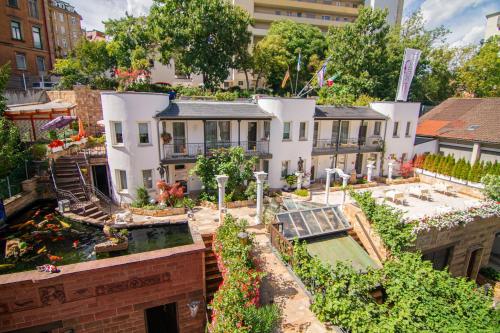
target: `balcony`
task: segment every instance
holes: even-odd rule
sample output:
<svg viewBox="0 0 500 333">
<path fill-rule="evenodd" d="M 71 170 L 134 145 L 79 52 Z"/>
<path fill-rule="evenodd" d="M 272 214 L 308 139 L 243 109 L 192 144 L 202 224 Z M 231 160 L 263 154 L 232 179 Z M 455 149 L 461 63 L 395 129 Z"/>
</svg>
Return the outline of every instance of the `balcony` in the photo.
<svg viewBox="0 0 500 333">
<path fill-rule="evenodd" d="M 363 139 L 357 138 L 340 139 L 338 145 L 335 140 L 325 139 L 327 140 L 315 140 L 313 143 L 313 149 L 312 156 L 339 154 L 360 153 L 381 152 L 383 147 L 383 140 L 379 137 L 371 137 Z"/>
<path fill-rule="evenodd" d="M 227 148 L 241 146 L 244 150 L 246 155 L 251 156 L 256 156 L 260 158 L 271 158 L 272 156 L 269 152 L 269 141 L 243 141 L 241 142 L 216 142 L 194 143 L 189 143 L 179 142 L 171 144 L 164 144 L 162 148 L 162 161 L 165 163 L 187 163 L 194 162 L 199 155 L 210 156 L 215 149 Z"/>
</svg>

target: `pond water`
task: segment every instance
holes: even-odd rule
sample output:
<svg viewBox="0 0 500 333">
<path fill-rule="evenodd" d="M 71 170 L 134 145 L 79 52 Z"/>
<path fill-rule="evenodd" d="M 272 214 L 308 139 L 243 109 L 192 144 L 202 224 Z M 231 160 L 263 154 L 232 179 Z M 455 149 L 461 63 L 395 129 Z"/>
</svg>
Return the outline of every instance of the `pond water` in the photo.
<svg viewBox="0 0 500 333">
<path fill-rule="evenodd" d="M 106 241 L 106 237 L 100 228 L 90 225 L 69 221 L 54 213 L 55 207 L 55 202 L 39 202 L 22 213 L 8 220 L 8 226 L 0 231 L 0 274 L 31 270 L 44 264 L 54 264 L 58 266 L 81 262 L 125 255 L 191 244 L 193 241 L 187 224 L 167 225 L 155 227 L 134 228 L 128 230 L 128 250 L 96 254 L 93 249 L 96 244 Z M 6 247 L 7 242 L 19 244 L 20 253 L 11 253 L 7 258 Z"/>
</svg>

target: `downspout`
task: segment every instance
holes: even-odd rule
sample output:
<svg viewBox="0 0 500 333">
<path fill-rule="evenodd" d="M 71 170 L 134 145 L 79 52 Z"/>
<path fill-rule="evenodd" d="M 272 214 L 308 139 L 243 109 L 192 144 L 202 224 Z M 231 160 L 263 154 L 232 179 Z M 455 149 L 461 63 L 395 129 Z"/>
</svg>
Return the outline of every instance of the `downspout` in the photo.
<svg viewBox="0 0 500 333">
<path fill-rule="evenodd" d="M 387 130 L 387 119 L 385 120 L 384 133 L 384 137 L 382 145 L 382 153 L 380 165 L 379 176 L 383 176 L 384 159 L 385 151 L 386 140 Z"/>
</svg>

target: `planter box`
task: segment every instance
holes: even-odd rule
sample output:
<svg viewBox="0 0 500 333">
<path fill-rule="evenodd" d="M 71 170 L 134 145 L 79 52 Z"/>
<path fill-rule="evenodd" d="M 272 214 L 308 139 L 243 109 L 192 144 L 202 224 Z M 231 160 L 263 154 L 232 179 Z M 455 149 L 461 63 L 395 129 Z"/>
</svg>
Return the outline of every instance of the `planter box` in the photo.
<svg viewBox="0 0 500 333">
<path fill-rule="evenodd" d="M 404 178 L 394 179 L 390 180 L 386 178 L 385 181 L 385 183 L 389 185 L 396 184 L 407 184 L 412 183 L 419 182 L 419 178 L 417 177 L 412 177 L 408 178 Z"/>
<path fill-rule="evenodd" d="M 50 149 L 52 153 L 56 153 L 62 151 L 63 151 L 64 147 L 63 149 L 63 146 L 57 146 L 59 147 L 50 148 Z"/>
<path fill-rule="evenodd" d="M 495 299 L 500 300 L 500 281 L 497 281 L 491 280 L 485 277 L 479 273 L 476 280 L 479 285 L 483 285 L 487 283 L 491 285 L 493 290 L 493 294 Z"/>
<path fill-rule="evenodd" d="M 226 208 L 230 209 L 235 208 L 247 207 L 256 205 L 256 200 L 240 200 L 242 201 L 226 202 L 225 204 Z"/>
<path fill-rule="evenodd" d="M 139 208 L 130 207 L 129 209 L 132 214 L 144 216 L 159 217 L 164 217 L 176 215 L 181 215 L 185 214 L 185 209 L 184 207 L 176 208 L 168 208 L 160 210 L 151 210 Z"/>
<path fill-rule="evenodd" d="M 122 251 L 127 249 L 128 247 L 128 241 L 123 242 L 117 244 L 111 241 L 105 241 L 107 242 L 100 243 L 95 245 L 94 250 L 96 253 L 100 253 L 118 251 Z"/>
</svg>

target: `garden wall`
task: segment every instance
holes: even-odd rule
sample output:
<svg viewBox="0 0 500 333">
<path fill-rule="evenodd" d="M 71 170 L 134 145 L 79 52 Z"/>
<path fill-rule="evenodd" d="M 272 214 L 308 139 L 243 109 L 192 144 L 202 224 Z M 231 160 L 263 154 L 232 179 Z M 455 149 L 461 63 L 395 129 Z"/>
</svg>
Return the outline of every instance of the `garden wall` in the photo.
<svg viewBox="0 0 500 333">
<path fill-rule="evenodd" d="M 46 331 L 57 332 L 146 332 L 145 309 L 176 302 L 179 333 L 204 332 L 205 317 L 204 288 L 204 255 L 205 247 L 200 237 L 193 235 L 195 244 L 131 255 L 63 266 L 60 273 L 50 274 L 33 271 L 9 274 L 0 276 L 0 332 L 4 332 L 50 324 L 58 328 L 54 330 L 37 328 L 32 332 Z M 192 318 L 188 304 L 194 301 L 200 301 L 197 314 Z"/>
<path fill-rule="evenodd" d="M 36 176 L 32 178 L 21 182 L 22 192 L 10 198 L 4 200 L 4 204 L 7 216 L 13 215 L 21 211 L 35 202 L 41 200 L 55 199 L 55 194 L 52 190 L 48 177 L 42 177 Z"/>
<path fill-rule="evenodd" d="M 466 185 L 451 181 L 445 179 L 439 178 L 421 173 L 419 176 L 421 182 L 429 184 L 434 184 L 440 182 L 453 186 L 459 193 L 480 199 L 484 199 L 485 198 L 483 194 L 480 189 Z"/>
</svg>

